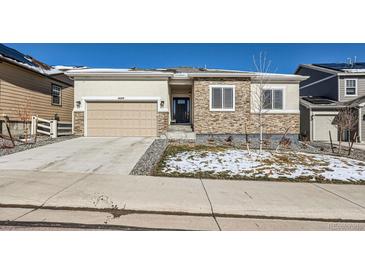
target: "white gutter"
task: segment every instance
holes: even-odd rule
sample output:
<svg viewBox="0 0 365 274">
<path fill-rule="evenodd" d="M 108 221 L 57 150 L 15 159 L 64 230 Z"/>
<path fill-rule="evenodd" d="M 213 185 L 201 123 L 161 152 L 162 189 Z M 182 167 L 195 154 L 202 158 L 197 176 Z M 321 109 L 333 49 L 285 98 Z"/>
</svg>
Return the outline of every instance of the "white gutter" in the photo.
<svg viewBox="0 0 365 274">
<path fill-rule="evenodd" d="M 340 76 L 365 76 L 365 72 L 341 72 L 337 74 Z"/>
<path fill-rule="evenodd" d="M 188 76 L 193 77 L 246 77 L 251 78 L 254 80 L 260 79 L 260 77 L 264 77 L 268 80 L 291 80 L 300 81 L 305 80 L 309 78 L 308 76 L 293 75 L 281 74 L 261 74 L 253 72 L 241 73 L 210 73 L 204 72 L 206 73 L 188 73 Z"/>
<path fill-rule="evenodd" d="M 119 69 L 111 70 L 105 70 L 99 69 L 101 70 L 73 70 L 65 72 L 65 74 L 71 77 L 97 77 L 110 76 L 117 77 L 115 76 L 126 77 L 169 77 L 173 76 L 173 73 L 167 72 L 159 72 L 139 71 L 135 71 L 117 70 Z"/>
<path fill-rule="evenodd" d="M 301 81 L 309 78 L 306 76 L 293 75 L 285 74 L 261 74 L 253 72 L 228 72 L 224 73 L 220 72 L 209 72 L 179 73 L 167 72 L 145 71 L 135 71 L 127 69 L 80 69 L 78 70 L 70 70 L 64 73 L 71 77 L 134 77 L 146 77 L 150 78 L 157 77 L 164 77 L 168 78 L 171 77 L 177 79 L 187 79 L 197 77 L 221 78 L 222 77 L 243 77 L 251 78 L 255 81 L 261 77 L 265 77 L 269 80 L 294 81 Z"/>
</svg>

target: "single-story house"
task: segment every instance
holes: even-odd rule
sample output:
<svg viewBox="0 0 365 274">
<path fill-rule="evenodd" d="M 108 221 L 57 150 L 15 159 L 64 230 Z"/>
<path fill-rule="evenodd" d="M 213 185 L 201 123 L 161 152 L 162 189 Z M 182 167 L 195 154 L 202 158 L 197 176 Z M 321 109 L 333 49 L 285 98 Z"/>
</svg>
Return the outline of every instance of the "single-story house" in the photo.
<svg viewBox="0 0 365 274">
<path fill-rule="evenodd" d="M 300 75 L 279 74 L 264 74 L 242 71 L 184 67 L 164 69 L 89 69 L 71 70 L 65 73 L 74 80 L 75 88 L 73 118 L 73 129 L 75 134 L 86 136 L 159 136 L 165 134 L 171 125 L 178 124 L 189 125 L 196 134 L 197 138 L 207 138 L 211 136 L 233 136 L 256 135 L 260 132 L 257 121 L 261 109 L 258 105 L 257 95 L 262 85 L 262 79 L 265 79 L 265 99 L 263 115 L 264 127 L 264 134 L 272 136 L 282 136 L 288 127 L 288 135 L 295 139 L 299 136 L 299 82 L 308 78 Z"/>
<path fill-rule="evenodd" d="M 73 82 L 69 77 L 64 74 L 64 69 L 59 69 L 43 63 L 30 56 L 24 54 L 0 43 L 0 133 L 6 133 L 4 115 L 10 119 L 10 127 L 13 135 L 22 134 L 23 129 L 24 119 L 31 121 L 26 116 L 38 115 L 40 118 L 49 119 L 54 119 L 56 114 L 61 121 L 70 121 L 71 123 L 74 98 Z"/>
</svg>

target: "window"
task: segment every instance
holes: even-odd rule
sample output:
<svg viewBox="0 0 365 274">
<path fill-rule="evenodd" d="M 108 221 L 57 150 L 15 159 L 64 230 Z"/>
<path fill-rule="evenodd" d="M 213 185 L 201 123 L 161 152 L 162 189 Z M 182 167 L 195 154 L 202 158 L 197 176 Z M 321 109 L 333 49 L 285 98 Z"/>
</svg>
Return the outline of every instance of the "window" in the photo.
<svg viewBox="0 0 365 274">
<path fill-rule="evenodd" d="M 235 98 L 235 91 L 234 86 L 211 86 L 210 91 L 210 110 L 213 111 L 234 111 Z"/>
<path fill-rule="evenodd" d="M 346 96 L 356 96 L 357 94 L 357 80 L 355 79 L 345 79 L 345 92 Z"/>
<path fill-rule="evenodd" d="M 267 89 L 263 91 L 263 96 L 262 100 L 263 104 L 263 109 L 266 110 L 279 110 L 283 109 L 283 90 L 281 89 Z"/>
<path fill-rule="evenodd" d="M 52 97 L 52 104 L 55 105 L 61 105 L 61 92 L 62 88 L 60 86 L 53 84 L 52 85 L 51 95 Z"/>
</svg>

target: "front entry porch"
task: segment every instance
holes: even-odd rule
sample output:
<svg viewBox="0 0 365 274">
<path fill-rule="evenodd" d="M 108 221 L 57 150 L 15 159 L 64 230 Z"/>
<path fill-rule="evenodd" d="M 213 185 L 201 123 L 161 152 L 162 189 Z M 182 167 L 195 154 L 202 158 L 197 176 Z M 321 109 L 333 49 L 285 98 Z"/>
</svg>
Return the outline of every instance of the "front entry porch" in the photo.
<svg viewBox="0 0 365 274">
<path fill-rule="evenodd" d="M 171 104 L 170 119 L 170 124 L 168 128 L 167 134 L 167 138 L 171 140 L 178 141 L 195 141 L 196 137 L 195 133 L 193 131 L 193 108 L 192 83 L 184 81 L 179 81 L 172 84 L 170 82 L 170 100 Z"/>
<path fill-rule="evenodd" d="M 171 108 L 170 114 L 171 114 L 170 118 L 171 124 L 192 124 L 193 117 L 192 96 L 192 85 L 183 83 L 184 84 L 170 84 L 170 110 Z"/>
<path fill-rule="evenodd" d="M 189 124 L 172 124 L 174 125 L 170 125 L 167 132 L 167 137 L 169 140 L 176 141 L 181 141 L 194 142 L 196 139 L 196 135 L 194 131 L 193 133 L 192 126 Z"/>
</svg>

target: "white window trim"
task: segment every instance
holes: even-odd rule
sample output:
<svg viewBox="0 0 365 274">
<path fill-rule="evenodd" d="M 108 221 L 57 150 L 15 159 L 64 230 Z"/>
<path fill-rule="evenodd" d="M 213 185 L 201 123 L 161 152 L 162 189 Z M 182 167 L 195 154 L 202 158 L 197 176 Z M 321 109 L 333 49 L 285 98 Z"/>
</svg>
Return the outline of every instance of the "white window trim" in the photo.
<svg viewBox="0 0 365 274">
<path fill-rule="evenodd" d="M 234 112 L 235 110 L 235 85 L 210 85 L 209 88 L 209 103 L 210 111 L 223 112 Z M 218 108 L 220 109 L 214 108 L 212 106 L 212 89 L 215 88 L 232 88 L 233 92 L 233 108 Z M 223 105 L 223 91 L 222 93 L 222 107 Z"/>
<path fill-rule="evenodd" d="M 264 109 L 262 105 L 262 112 L 266 112 L 277 113 L 284 112 L 286 110 L 285 99 L 286 98 L 285 89 L 284 87 L 265 87 L 264 86 L 263 91 L 267 90 L 271 90 L 272 94 L 272 108 L 270 109 Z M 274 102 L 274 97 L 273 92 L 275 90 L 281 90 L 282 92 L 282 108 L 280 109 L 275 109 L 273 108 Z"/>
<path fill-rule="evenodd" d="M 345 84 L 345 97 L 353 97 L 358 96 L 358 82 L 357 80 L 359 79 L 354 78 L 356 79 L 350 78 L 344 78 Z M 355 82 L 355 94 L 347 94 L 347 81 L 349 80 L 354 80 Z"/>
<path fill-rule="evenodd" d="M 55 84 L 52 83 L 51 86 L 51 105 L 58 106 L 62 106 L 62 86 Z M 59 89 L 59 102 L 58 104 L 53 102 L 53 89 L 54 87 L 58 87 Z"/>
</svg>

